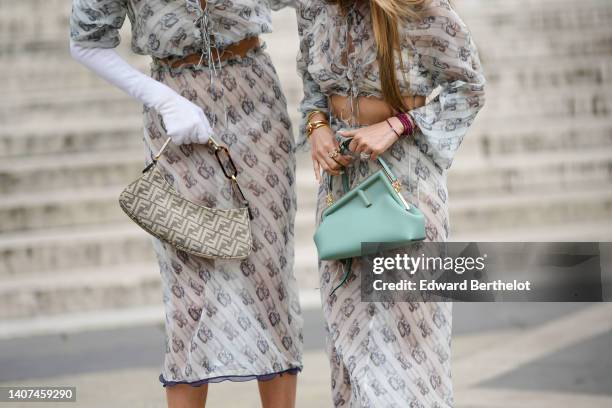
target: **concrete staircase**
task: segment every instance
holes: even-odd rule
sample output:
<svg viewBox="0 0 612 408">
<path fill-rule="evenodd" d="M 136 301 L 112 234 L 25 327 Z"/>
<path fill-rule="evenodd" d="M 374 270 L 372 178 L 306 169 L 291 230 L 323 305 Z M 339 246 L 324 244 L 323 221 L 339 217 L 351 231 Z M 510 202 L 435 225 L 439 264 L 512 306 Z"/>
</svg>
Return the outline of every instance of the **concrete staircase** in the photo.
<svg viewBox="0 0 612 408">
<path fill-rule="evenodd" d="M 128 220 L 116 203 L 120 189 L 139 174 L 143 161 L 141 107 L 72 61 L 67 50 L 69 2 L 30 0 L 19 1 L 0 0 L 0 74 L 4 79 L 0 101 L 0 318 L 6 322 L 46 316 L 161 304 L 158 272 L 148 236 Z M 607 28 L 612 22 L 612 4 L 606 0 L 589 0 L 578 5 L 567 0 L 462 0 L 457 6 L 477 39 L 489 82 L 487 105 L 464 143 L 449 175 L 452 236 L 453 240 L 609 240 L 612 236 L 612 69 L 612 35 Z M 314 247 L 312 241 L 316 187 L 307 155 L 301 155 L 298 164 L 299 210 L 297 220 L 296 273 L 301 289 L 312 292 L 318 286 Z M 296 35 L 293 11 L 287 10 L 275 15 L 276 34 L 266 39 L 276 64 L 295 120 L 301 89 L 295 70 Z M 129 31 L 125 25 L 121 52 L 146 73 L 149 60 L 128 54 Z"/>
</svg>

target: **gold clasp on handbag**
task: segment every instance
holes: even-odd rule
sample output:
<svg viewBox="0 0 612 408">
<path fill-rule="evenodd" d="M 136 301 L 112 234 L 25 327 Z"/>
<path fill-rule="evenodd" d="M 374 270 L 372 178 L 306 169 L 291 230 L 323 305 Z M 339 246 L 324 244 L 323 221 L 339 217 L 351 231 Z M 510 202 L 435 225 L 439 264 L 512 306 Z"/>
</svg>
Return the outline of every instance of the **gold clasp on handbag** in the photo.
<svg viewBox="0 0 612 408">
<path fill-rule="evenodd" d="M 208 143 L 215 151 L 219 149 L 220 147 L 218 143 L 211 137 L 209 137 L 208 142 Z"/>
<path fill-rule="evenodd" d="M 398 193 L 401 191 L 401 186 L 402 188 L 401 182 L 398 180 L 396 180 L 392 182 L 392 185 L 395 191 Z"/>
<path fill-rule="evenodd" d="M 398 179 L 390 174 L 386 166 L 387 165 L 382 165 L 382 169 L 384 173 L 389 180 L 396 194 L 404 206 L 406 210 L 410 210 L 410 205 L 405 199 L 401 193 L 402 185 L 399 179 Z"/>
</svg>

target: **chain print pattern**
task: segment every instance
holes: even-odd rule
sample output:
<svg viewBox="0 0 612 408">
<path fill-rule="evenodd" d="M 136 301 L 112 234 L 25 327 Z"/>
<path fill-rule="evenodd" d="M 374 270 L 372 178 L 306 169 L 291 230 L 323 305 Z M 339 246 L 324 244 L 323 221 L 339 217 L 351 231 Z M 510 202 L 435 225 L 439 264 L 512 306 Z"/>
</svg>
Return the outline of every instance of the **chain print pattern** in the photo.
<svg viewBox="0 0 612 408">
<path fill-rule="evenodd" d="M 234 57 L 209 67 L 205 64 L 186 65 L 175 69 L 152 62 L 151 75 L 203 109 L 213 128 L 217 140 L 227 146 L 240 173 L 241 185 L 249 199 L 254 217 L 251 223 L 253 251 L 245 260 L 211 260 L 189 254 L 156 238 L 152 238 L 161 273 L 165 309 L 166 347 L 160 380 L 164 386 L 185 383 L 193 385 L 229 380 L 268 379 L 283 373 L 297 373 L 302 367 L 302 320 L 296 281 L 293 275 L 294 255 L 294 223 L 296 207 L 294 139 L 284 96 L 275 70 L 264 46 L 249 51 L 245 57 Z M 132 50 L 157 57 L 176 56 L 199 52 L 205 57 L 210 54 L 210 46 L 220 47 L 271 30 L 270 8 L 278 8 L 290 2 L 281 0 L 210 0 L 203 9 L 197 0 L 73 0 L 71 19 L 71 37 L 85 46 L 114 47 L 120 42 L 118 33 L 127 13 L 133 28 Z M 229 209 L 237 206 L 230 184 L 223 175 L 208 145 L 195 144 L 178 146 L 170 144 L 156 166 L 168 183 L 189 200 L 211 207 Z M 160 116 L 154 109 L 143 107 L 145 165 L 167 139 Z M 213 32 L 215 44 L 211 44 L 209 34 Z"/>
<path fill-rule="evenodd" d="M 250 201 L 254 215 L 252 223 L 253 253 L 243 261 L 210 260 L 190 255 L 153 238 L 155 250 L 160 263 L 166 312 L 166 358 L 160 379 L 165 385 L 185 382 L 194 384 L 236 378 L 261 378 L 274 373 L 301 370 L 302 320 L 296 281 L 293 275 L 294 218 L 296 209 L 294 144 L 284 96 L 270 59 L 262 49 L 256 49 L 246 57 L 227 61 L 212 84 L 207 69 L 170 69 L 153 64 L 153 77 L 169 86 L 202 108 L 212 123 L 228 121 L 226 126 L 217 126 L 217 139 L 229 148 L 240 174 L 241 183 Z M 236 208 L 230 185 L 219 170 L 213 154 L 206 145 L 169 146 L 158 164 L 166 179 L 186 198 L 217 208 Z M 159 149 L 166 138 L 159 116 L 154 110 L 145 108 L 144 118 L 146 153 L 148 157 Z M 226 113 L 218 100 L 222 94 L 228 108 Z"/>
<path fill-rule="evenodd" d="M 327 333 L 326 350 L 330 359 L 332 395 L 335 407 L 389 408 L 394 407 L 453 407 L 450 352 L 452 317 L 452 302 L 378 303 L 361 302 L 360 268 L 361 259 L 354 259 L 348 281 L 330 297 L 331 292 L 343 274 L 342 263 L 334 261 L 320 261 L 319 268 L 321 294 Z M 382 155 L 402 183 L 402 193 L 409 203 L 418 207 L 425 214 L 426 241 L 443 242 L 448 234 L 448 211 L 446 203 L 446 184 L 426 173 L 432 168 L 429 160 L 419 150 L 414 139 L 403 138 Z M 347 170 L 351 189 L 379 170 L 379 165 L 369 160 L 362 160 L 357 157 Z M 326 207 L 327 181 L 321 183 L 317 199 L 317 223 L 321 221 L 322 213 Z M 334 130 L 350 129 L 349 125 L 333 118 L 330 124 Z M 334 183 L 332 194 L 338 198 L 344 193 L 341 183 Z M 417 256 L 420 252 L 418 246 L 412 249 Z M 410 174 L 419 174 L 414 179 Z"/>
<path fill-rule="evenodd" d="M 389 408 L 393 407 L 432 408 L 452 407 L 451 352 L 452 302 L 370 303 L 360 301 L 360 259 L 354 259 L 349 279 L 334 295 L 329 295 L 343 274 L 342 264 L 334 261 L 320 261 L 319 268 L 322 301 L 327 331 L 327 351 L 332 371 L 331 382 L 333 405 L 337 407 Z M 420 127 L 414 137 L 401 139 L 382 155 L 402 183 L 404 198 L 424 213 L 426 221 L 426 241 L 446 242 L 450 233 L 446 171 L 452 163 L 452 159 L 474 118 L 484 103 L 484 80 L 477 52 L 468 30 L 446 0 L 433 0 L 422 12 L 422 21 L 406 23 L 401 32 L 403 66 L 396 67 L 402 94 L 429 96 L 427 105 L 409 112 Z M 328 95 L 382 97 L 368 2 L 356 2 L 346 17 L 339 15 L 336 7 L 322 0 L 299 2 L 297 14 L 300 46 L 297 62 L 304 84 L 304 96 L 300 108 L 304 121 L 309 111 L 317 109 L 328 113 Z M 357 157 L 346 171 L 352 188 L 379 169 L 377 163 Z M 324 180 L 319 189 L 317 203 L 317 224 L 325 208 L 328 183 Z M 329 117 L 333 131 L 351 128 L 350 121 Z M 345 66 L 342 61 L 350 36 L 354 45 Z M 331 193 L 337 198 L 343 194 L 342 187 L 336 182 Z M 300 131 L 300 147 L 306 145 L 303 122 Z M 430 96 L 435 89 L 438 96 Z"/>
</svg>

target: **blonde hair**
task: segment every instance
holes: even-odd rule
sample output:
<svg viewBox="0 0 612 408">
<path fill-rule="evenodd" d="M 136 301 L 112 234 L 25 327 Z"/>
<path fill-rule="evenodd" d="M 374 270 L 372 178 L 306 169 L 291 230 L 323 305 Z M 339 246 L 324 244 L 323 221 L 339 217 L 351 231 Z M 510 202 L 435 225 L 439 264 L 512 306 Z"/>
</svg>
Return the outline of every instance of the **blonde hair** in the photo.
<svg viewBox="0 0 612 408">
<path fill-rule="evenodd" d="M 416 20 L 420 18 L 419 10 L 426 6 L 431 0 L 369 0 L 374 34 L 377 47 L 377 60 L 379 67 L 382 94 L 385 101 L 394 109 L 400 111 L 406 111 L 408 108 L 402 96 L 395 69 L 395 55 L 399 56 L 400 65 L 404 66 L 400 51 L 400 38 L 399 25 L 406 20 Z M 362 0 L 334 0 L 333 3 L 337 4 L 342 10 L 346 10 L 353 2 Z"/>
</svg>

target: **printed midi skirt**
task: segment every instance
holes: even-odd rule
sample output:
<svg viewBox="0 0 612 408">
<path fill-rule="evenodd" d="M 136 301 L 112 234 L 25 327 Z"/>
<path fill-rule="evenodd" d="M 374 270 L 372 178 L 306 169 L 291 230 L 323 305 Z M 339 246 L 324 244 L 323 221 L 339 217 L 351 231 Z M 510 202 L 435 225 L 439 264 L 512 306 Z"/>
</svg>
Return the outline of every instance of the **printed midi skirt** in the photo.
<svg viewBox="0 0 612 408">
<path fill-rule="evenodd" d="M 368 408 L 446 408 L 454 406 L 451 376 L 451 346 L 452 302 L 361 302 L 361 258 L 354 258 L 348 281 L 330 296 L 331 291 L 340 283 L 343 272 L 342 263 L 335 261 L 321 261 L 319 269 L 322 301 L 327 333 L 327 353 L 330 360 L 333 407 Z M 420 153 L 413 138 L 402 138 L 382 155 L 402 184 L 402 193 L 408 202 L 416 206 L 424 213 L 426 221 L 426 241 L 444 242 L 448 235 L 448 212 L 446 178 L 427 156 Z M 358 156 L 346 170 L 352 188 L 381 168 L 376 161 L 360 160 Z M 317 224 L 321 219 L 322 212 L 327 206 L 328 183 L 326 177 L 319 188 L 317 204 Z M 342 184 L 337 176 L 332 185 L 332 195 L 337 199 L 343 195 Z M 351 129 L 332 117 L 331 125 L 334 130 Z M 421 253 L 417 243 L 412 253 L 416 257 Z"/>
<path fill-rule="evenodd" d="M 253 251 L 245 260 L 211 260 L 185 253 L 156 238 L 152 239 L 161 274 L 165 309 L 165 357 L 160 379 L 164 386 L 185 383 L 195 385 L 226 380 L 268 379 L 283 373 L 296 373 L 301 369 L 302 321 L 296 281 L 293 275 L 294 253 L 294 222 L 296 207 L 294 141 L 284 95 L 268 54 L 260 47 L 249 52 L 247 56 L 224 61 L 214 70 L 195 65 L 169 68 L 153 62 L 150 69 L 152 77 L 167 85 L 202 108 L 213 126 L 215 139 L 227 146 L 240 173 L 238 179 L 251 206 L 254 217 L 252 221 Z M 216 208 L 235 208 L 238 204 L 209 146 L 200 144 L 177 146 L 170 143 L 158 163 L 166 179 L 180 194 L 197 203 Z M 160 116 L 155 110 L 144 107 L 144 137 L 146 164 L 167 139 Z"/>
</svg>

